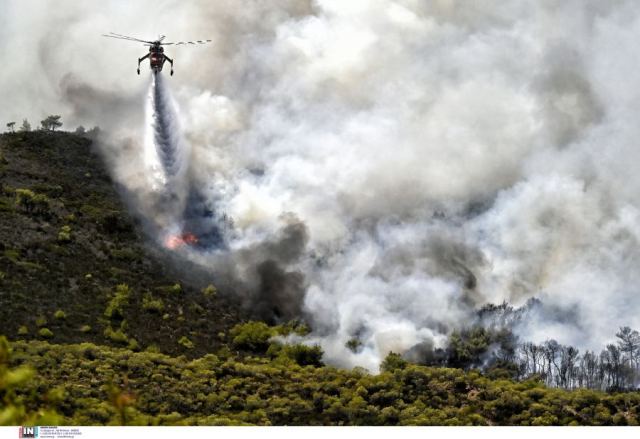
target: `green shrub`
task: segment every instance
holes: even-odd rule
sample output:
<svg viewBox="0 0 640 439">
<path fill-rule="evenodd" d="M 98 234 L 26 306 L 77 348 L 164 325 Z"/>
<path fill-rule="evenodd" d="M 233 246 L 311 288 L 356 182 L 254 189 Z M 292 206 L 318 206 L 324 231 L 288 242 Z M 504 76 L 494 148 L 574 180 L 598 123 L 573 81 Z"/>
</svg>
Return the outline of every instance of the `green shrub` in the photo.
<svg viewBox="0 0 640 439">
<path fill-rule="evenodd" d="M 3 253 L 4 257 L 15 263 L 18 263 L 20 259 L 20 253 L 18 250 L 14 249 L 5 249 Z"/>
<path fill-rule="evenodd" d="M 308 346 L 300 344 L 295 344 L 291 345 L 281 345 L 280 349 L 273 349 L 277 351 L 279 356 L 288 358 L 294 361 L 301 366 L 312 366 L 319 367 L 323 366 L 322 358 L 323 352 L 320 346 L 316 345 L 312 346 Z M 272 347 L 277 346 L 275 342 L 269 349 L 268 352 L 273 355 Z"/>
<path fill-rule="evenodd" d="M 87 333 L 91 332 L 92 328 L 90 325 L 84 324 L 86 325 L 82 325 L 79 329 L 79 331 L 83 333 Z"/>
<path fill-rule="evenodd" d="M 15 210 L 15 202 L 9 199 L 0 196 L 0 212 L 14 212 Z M 1 173 L 1 168 L 0 171 Z"/>
<path fill-rule="evenodd" d="M 54 185 L 46 183 L 37 183 L 32 186 L 33 190 L 37 192 L 43 193 L 50 197 L 57 198 L 64 194 L 64 188 L 59 185 Z"/>
<path fill-rule="evenodd" d="M 116 286 L 115 293 L 112 298 L 108 304 L 104 314 L 108 318 L 113 319 L 124 318 L 124 307 L 128 305 L 131 292 L 127 284 L 120 284 Z"/>
<path fill-rule="evenodd" d="M 177 283 L 173 285 L 156 287 L 156 291 L 167 294 L 179 294 L 183 292 L 182 286 L 178 283 Z"/>
<path fill-rule="evenodd" d="M 263 322 L 255 321 L 251 321 L 246 323 L 236 325 L 230 330 L 230 334 L 233 346 L 239 349 L 244 349 L 257 352 L 266 352 L 269 347 L 269 340 L 276 335 L 276 330 Z"/>
<path fill-rule="evenodd" d="M 103 332 L 104 336 L 111 340 L 111 341 L 125 345 L 129 344 L 129 339 L 122 329 L 114 330 L 110 325 Z"/>
<path fill-rule="evenodd" d="M 139 349 L 139 345 L 136 339 L 135 338 L 131 338 L 128 340 L 128 344 L 127 348 L 133 351 L 138 351 Z"/>
<path fill-rule="evenodd" d="M 383 361 L 380 366 L 380 370 L 383 372 L 392 372 L 396 370 L 400 370 L 404 369 L 407 365 L 407 361 L 402 358 L 401 355 L 391 352 L 390 352 Z"/>
<path fill-rule="evenodd" d="M 53 333 L 52 331 L 45 327 L 39 330 L 38 333 L 39 336 L 45 338 L 52 338 L 54 334 Z"/>
<path fill-rule="evenodd" d="M 359 351 L 362 346 L 362 342 L 357 338 L 353 338 L 349 340 L 348 340 L 344 347 L 346 347 L 351 351 L 355 353 Z"/>
<path fill-rule="evenodd" d="M 28 213 L 44 214 L 49 212 L 50 205 L 50 201 L 46 195 L 42 194 L 37 194 L 29 189 L 15 189 L 15 203 L 17 207 Z"/>
<path fill-rule="evenodd" d="M 18 331 L 18 335 L 27 335 L 29 334 L 29 330 L 27 326 L 23 325 L 19 327 Z"/>
<path fill-rule="evenodd" d="M 217 291 L 216 287 L 210 284 L 205 288 L 202 289 L 202 292 L 205 297 L 211 298 L 216 296 L 217 295 Z"/>
<path fill-rule="evenodd" d="M 194 344 L 193 343 L 188 337 L 184 336 L 182 336 L 178 341 L 179 344 L 184 347 L 188 349 L 192 349 L 194 348 Z"/>
<path fill-rule="evenodd" d="M 36 326 L 41 327 L 45 326 L 47 324 L 47 320 L 46 317 L 42 316 L 38 316 L 35 321 Z"/>
<path fill-rule="evenodd" d="M 146 293 L 143 297 L 143 301 L 142 305 L 144 310 L 160 313 L 164 310 L 164 303 L 162 299 L 158 298 L 154 299 L 151 293 Z"/>
<path fill-rule="evenodd" d="M 309 326 L 297 320 L 293 320 L 283 325 L 279 325 L 274 327 L 275 330 L 278 335 L 286 336 L 291 334 L 295 334 L 301 336 L 307 335 L 311 332 Z"/>
<path fill-rule="evenodd" d="M 133 262 L 138 261 L 142 259 L 142 257 L 140 253 L 133 249 L 128 247 L 125 247 L 120 249 L 112 249 L 110 252 L 111 257 L 124 261 L 129 262 Z"/>
<path fill-rule="evenodd" d="M 66 314 L 65 312 L 61 310 L 57 310 L 54 314 L 54 318 L 58 320 L 62 320 L 66 319 Z"/>
<path fill-rule="evenodd" d="M 72 239 L 71 231 L 71 227 L 68 225 L 63 225 L 58 233 L 57 237 L 57 241 L 60 243 L 67 243 L 71 241 Z"/>
</svg>

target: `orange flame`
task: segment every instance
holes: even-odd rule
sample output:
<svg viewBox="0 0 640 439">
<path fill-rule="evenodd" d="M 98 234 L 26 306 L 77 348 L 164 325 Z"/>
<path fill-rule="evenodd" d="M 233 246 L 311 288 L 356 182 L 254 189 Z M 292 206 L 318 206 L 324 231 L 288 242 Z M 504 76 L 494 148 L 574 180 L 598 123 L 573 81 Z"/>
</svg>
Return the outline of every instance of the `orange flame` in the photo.
<svg viewBox="0 0 640 439">
<path fill-rule="evenodd" d="M 180 234 L 170 235 L 165 241 L 165 247 L 169 249 L 174 250 L 180 247 L 187 245 L 192 245 L 197 243 L 198 241 L 197 237 L 193 234 L 189 232 Z"/>
</svg>

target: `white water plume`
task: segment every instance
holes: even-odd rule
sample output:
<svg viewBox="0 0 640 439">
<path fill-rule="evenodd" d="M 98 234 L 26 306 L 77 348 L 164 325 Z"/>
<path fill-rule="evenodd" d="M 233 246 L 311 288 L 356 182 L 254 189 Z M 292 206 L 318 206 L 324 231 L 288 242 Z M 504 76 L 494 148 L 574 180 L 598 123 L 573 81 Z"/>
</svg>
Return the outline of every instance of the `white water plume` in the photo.
<svg viewBox="0 0 640 439">
<path fill-rule="evenodd" d="M 185 208 L 188 185 L 186 177 L 190 152 L 188 143 L 184 140 L 178 114 L 177 106 L 161 73 L 151 74 L 145 111 L 144 164 L 148 178 L 151 184 L 146 190 L 150 190 L 155 199 L 154 208 L 147 212 L 149 218 L 155 225 L 162 241 L 181 232 L 182 214 Z"/>
</svg>

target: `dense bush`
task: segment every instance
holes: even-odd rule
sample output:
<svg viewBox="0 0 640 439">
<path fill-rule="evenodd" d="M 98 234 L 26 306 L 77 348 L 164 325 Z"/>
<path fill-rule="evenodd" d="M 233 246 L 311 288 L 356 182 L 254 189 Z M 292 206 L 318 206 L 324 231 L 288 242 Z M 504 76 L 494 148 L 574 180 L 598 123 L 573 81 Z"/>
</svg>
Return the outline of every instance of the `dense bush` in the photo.
<svg viewBox="0 0 640 439">
<path fill-rule="evenodd" d="M 46 328 L 42 328 L 38 331 L 38 335 L 43 338 L 52 338 L 54 334 L 53 333 L 50 329 Z"/>
<path fill-rule="evenodd" d="M 233 346 L 239 349 L 244 349 L 257 352 L 266 352 L 269 347 L 269 340 L 277 334 L 276 330 L 272 327 L 269 327 L 266 323 L 257 321 L 252 321 L 246 323 L 237 325 L 231 329 L 230 334 Z"/>
<path fill-rule="evenodd" d="M 613 394 L 584 389 L 572 391 L 546 387 L 542 381 L 532 379 L 520 382 L 505 379 L 493 380 L 475 371 L 421 366 L 402 362 L 397 355 L 387 356 L 388 370 L 374 376 L 362 370 L 340 370 L 330 367 L 302 367 L 294 361 L 284 361 L 280 355 L 274 358 L 234 356 L 224 350 L 192 360 L 150 352 L 135 352 L 90 344 L 54 345 L 40 341 L 16 341 L 10 368 L 30 366 L 37 373 L 20 384 L 11 397 L 11 401 L 22 401 L 24 408 L 36 412 L 51 403 L 34 396 L 56 390 L 63 424 L 202 425 L 499 425 L 637 425 L 640 414 L 640 392 Z"/>
<path fill-rule="evenodd" d="M 67 243 L 71 241 L 71 227 L 68 225 L 63 225 L 59 230 L 57 238 L 58 242 L 63 243 Z"/>
<path fill-rule="evenodd" d="M 29 189 L 15 189 L 15 205 L 28 213 L 41 214 L 45 214 L 49 212 L 50 204 L 49 198 L 43 194 L 37 194 Z"/>
<path fill-rule="evenodd" d="M 321 347 L 317 345 L 309 346 L 301 344 L 282 344 L 278 342 L 273 342 L 270 346 L 267 351 L 268 356 L 273 359 L 278 358 L 286 358 L 292 360 L 301 366 L 312 366 L 319 367 L 323 366 L 323 360 L 322 362 L 323 352 Z"/>
<path fill-rule="evenodd" d="M 117 318 L 124 319 L 124 307 L 128 305 L 131 292 L 127 284 L 120 284 L 116 286 L 115 292 L 106 309 L 104 315 L 108 318 L 112 319 Z"/>
<path fill-rule="evenodd" d="M 150 293 L 146 293 L 143 297 L 143 301 L 142 305 L 144 310 L 160 313 L 164 310 L 164 302 L 159 298 L 154 298 Z"/>
<path fill-rule="evenodd" d="M 408 362 L 401 357 L 401 355 L 391 352 L 390 352 L 383 361 L 380 366 L 381 371 L 386 372 L 392 372 L 396 370 L 402 370 L 407 366 Z"/>
<path fill-rule="evenodd" d="M 209 285 L 201 290 L 204 296 L 209 298 L 214 297 L 216 296 L 217 292 L 217 290 L 215 286 L 213 285 Z"/>
<path fill-rule="evenodd" d="M 59 401 L 56 397 L 61 395 L 60 389 L 51 389 L 46 396 L 47 401 L 38 398 L 37 394 L 31 394 L 26 399 L 23 395 L 24 390 L 33 380 L 35 374 L 33 368 L 23 365 L 12 368 L 10 363 L 12 350 L 5 336 L 0 336 L 0 426 L 13 425 L 53 425 L 61 423 L 62 419 L 50 405 Z"/>
</svg>

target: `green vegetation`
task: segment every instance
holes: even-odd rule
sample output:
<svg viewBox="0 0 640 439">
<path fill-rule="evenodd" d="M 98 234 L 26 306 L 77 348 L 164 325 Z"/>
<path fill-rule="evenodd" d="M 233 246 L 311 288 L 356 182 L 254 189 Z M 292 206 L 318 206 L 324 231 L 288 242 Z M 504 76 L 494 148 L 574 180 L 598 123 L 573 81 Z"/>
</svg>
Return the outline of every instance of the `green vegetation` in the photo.
<svg viewBox="0 0 640 439">
<path fill-rule="evenodd" d="M 362 345 L 362 342 L 357 338 L 351 338 L 345 345 L 348 349 L 355 353 L 359 351 Z"/>
<path fill-rule="evenodd" d="M 134 262 L 139 260 L 143 258 L 138 252 L 130 248 L 125 247 L 120 249 L 114 249 L 110 250 L 110 254 L 113 258 L 118 259 L 129 262 Z"/>
<path fill-rule="evenodd" d="M 609 345 L 601 356 L 587 352 L 579 356 L 575 349 L 553 342 L 518 345 L 509 332 L 474 326 L 452 333 L 446 348 L 425 350 L 426 367 L 414 364 L 391 352 L 383 361 L 380 374 L 370 374 L 362 369 L 344 370 L 324 365 L 322 348 L 300 343 L 310 328 L 298 321 L 275 326 L 248 320 L 236 303 L 202 276 L 185 276 L 169 271 L 157 249 L 146 251 L 137 222 L 127 214 L 87 138 L 56 132 L 22 130 L 0 136 L 0 300 L 0 332 L 13 339 L 13 353 L 4 337 L 0 337 L 0 424 L 163 425 L 637 425 L 640 418 L 640 392 L 606 393 L 599 389 L 624 389 L 634 382 L 640 350 L 640 335 L 629 328 L 620 328 L 617 345 Z M 356 336 L 345 345 L 355 353 L 364 348 Z M 485 314 L 508 311 L 504 305 L 481 311 Z M 592 366 L 599 371 L 594 377 L 583 372 Z M 566 391 L 581 386 L 595 388 Z"/>
<path fill-rule="evenodd" d="M 182 336 L 178 341 L 178 343 L 188 349 L 192 349 L 194 348 L 194 344 L 193 343 L 188 337 L 184 336 Z"/>
<path fill-rule="evenodd" d="M 201 291 L 205 297 L 215 297 L 217 293 L 217 291 L 216 287 L 210 284 L 211 285 L 209 285 Z"/>
<path fill-rule="evenodd" d="M 29 189 L 15 189 L 15 202 L 16 206 L 28 213 L 32 213 L 41 215 L 49 213 L 50 201 L 46 195 L 42 194 L 37 194 Z"/>
<path fill-rule="evenodd" d="M 58 233 L 57 240 L 61 243 L 67 243 L 71 241 L 71 227 L 68 225 L 63 225 Z"/>
<path fill-rule="evenodd" d="M 106 337 L 112 341 L 119 344 L 128 345 L 129 340 L 122 327 L 116 330 L 115 330 L 110 326 L 104 329 L 104 333 L 105 337 Z"/>
<path fill-rule="evenodd" d="M 399 354 L 394 353 L 390 352 L 381 364 L 380 367 L 381 371 L 386 372 L 391 372 L 404 369 L 407 367 L 408 362 L 402 358 Z"/>
<path fill-rule="evenodd" d="M 13 425 L 53 425 L 61 423 L 62 417 L 57 415 L 51 405 L 58 403 L 62 394 L 58 389 L 52 389 L 41 399 L 34 401 L 35 397 L 24 398 L 23 394 L 26 387 L 33 383 L 34 371 L 31 367 L 24 365 L 12 368 L 10 362 L 12 351 L 6 337 L 0 336 L 0 426 Z"/>
<path fill-rule="evenodd" d="M 323 352 L 319 345 L 309 346 L 298 344 L 281 344 L 277 342 L 272 343 L 267 351 L 267 355 L 274 359 L 281 358 L 286 358 L 292 360 L 300 366 L 313 366 L 318 367 L 323 366 L 322 358 Z"/>
<path fill-rule="evenodd" d="M 164 309 L 164 304 L 163 300 L 159 298 L 155 299 L 151 293 L 146 293 L 143 297 L 142 305 L 143 309 L 148 311 L 155 312 L 161 314 Z"/>
<path fill-rule="evenodd" d="M 116 286 L 115 293 L 112 298 L 108 304 L 106 309 L 104 313 L 105 317 L 112 319 L 124 319 L 124 307 L 128 305 L 131 292 L 127 284 L 121 284 Z"/>
<path fill-rule="evenodd" d="M 232 355 L 227 348 L 192 360 L 151 352 L 134 352 L 86 343 L 71 345 L 54 345 L 40 341 L 16 341 L 10 367 L 25 371 L 29 378 L 20 380 L 20 386 L 13 391 L 11 401 L 19 401 L 28 413 L 52 408 L 42 392 L 57 391 L 56 405 L 63 416 L 56 422 L 75 425 L 245 425 L 571 425 L 637 425 L 640 418 L 640 396 L 639 392 L 615 394 L 583 389 L 574 391 L 547 388 L 541 381 L 533 379 L 517 382 L 504 379 L 493 380 L 475 371 L 403 364 L 400 368 L 395 354 L 384 361 L 392 367 L 374 376 L 358 369 L 352 371 L 323 366 L 301 366 L 291 359 Z"/>
<path fill-rule="evenodd" d="M 178 283 L 175 284 L 167 286 L 161 286 L 156 288 L 157 291 L 161 293 L 168 294 L 173 294 L 178 295 L 183 292 L 182 286 Z"/>
<path fill-rule="evenodd" d="M 231 329 L 230 334 L 233 346 L 239 349 L 243 349 L 255 352 L 266 352 L 269 347 L 269 340 L 277 334 L 275 328 L 269 327 L 265 322 L 253 321 L 243 324 L 237 325 Z"/>
<path fill-rule="evenodd" d="M 43 130 L 55 131 L 56 129 L 61 127 L 64 124 L 60 121 L 61 117 L 60 115 L 50 115 L 40 122 Z"/>
<path fill-rule="evenodd" d="M 51 330 L 45 327 L 46 328 L 42 328 L 38 331 L 38 335 L 43 338 L 52 338 L 54 334 L 53 333 Z"/>
</svg>

